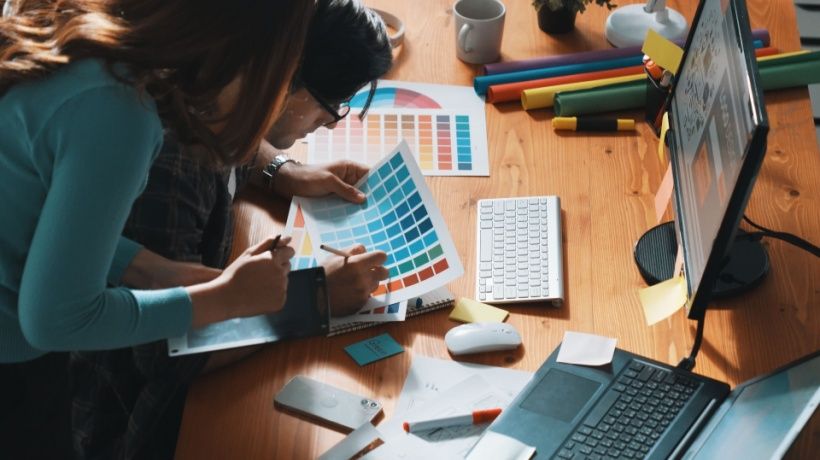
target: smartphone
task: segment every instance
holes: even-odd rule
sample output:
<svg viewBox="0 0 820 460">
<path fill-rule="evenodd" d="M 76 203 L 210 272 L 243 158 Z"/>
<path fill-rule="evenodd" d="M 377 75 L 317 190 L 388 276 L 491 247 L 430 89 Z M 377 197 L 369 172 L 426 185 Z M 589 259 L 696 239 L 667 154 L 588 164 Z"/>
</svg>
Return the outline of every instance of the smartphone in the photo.
<svg viewBox="0 0 820 460">
<path fill-rule="evenodd" d="M 356 429 L 366 422 L 370 422 L 383 410 L 380 403 L 370 398 L 354 394 L 330 385 L 300 375 L 292 378 L 274 398 L 274 402 L 277 407 L 283 407 L 304 415 L 310 416 L 324 421 L 345 432 Z"/>
</svg>

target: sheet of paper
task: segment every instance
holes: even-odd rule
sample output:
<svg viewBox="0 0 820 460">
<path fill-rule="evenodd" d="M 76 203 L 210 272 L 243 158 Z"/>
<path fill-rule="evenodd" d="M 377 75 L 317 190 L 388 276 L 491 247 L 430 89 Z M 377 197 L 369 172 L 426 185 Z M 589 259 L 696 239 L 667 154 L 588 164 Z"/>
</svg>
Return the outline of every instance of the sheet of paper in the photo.
<svg viewBox="0 0 820 460">
<path fill-rule="evenodd" d="M 298 201 L 292 200 L 285 228 L 283 233 L 292 237 L 291 245 L 295 250 L 295 254 L 291 261 L 292 270 L 298 270 L 318 266 L 318 262 L 315 256 L 310 236 L 305 225 L 304 215 Z M 375 302 L 369 303 L 353 315 L 342 317 L 332 317 L 330 321 L 330 332 L 350 323 L 363 322 L 379 322 L 402 321 L 406 319 L 407 304 L 406 300 L 384 305 L 379 305 Z"/>
<path fill-rule="evenodd" d="M 485 110 L 485 103 L 475 93 L 472 87 L 415 83 L 399 81 L 381 80 L 364 120 L 357 117 L 367 97 L 370 87 L 363 88 L 351 101 L 351 113 L 332 129 L 321 128 L 307 138 L 309 163 L 320 163 L 345 158 L 369 165 L 374 165 L 401 140 L 406 140 L 424 175 L 445 176 L 489 176 L 489 170 Z"/>
<path fill-rule="evenodd" d="M 360 366 L 362 366 L 385 358 L 400 353 L 404 351 L 403 347 L 388 334 L 386 333 L 353 344 L 345 347 L 344 349 L 354 360 Z"/>
<path fill-rule="evenodd" d="M 672 166 L 670 162 L 665 173 L 661 183 L 655 196 L 654 203 L 657 222 L 660 222 L 671 200 L 674 182 L 672 172 Z"/>
<path fill-rule="evenodd" d="M 468 455 L 466 460 L 529 460 L 534 454 L 536 449 L 508 436 L 488 430 L 484 434 Z"/>
<path fill-rule="evenodd" d="M 432 358 L 418 355 L 414 355 L 404 384 L 395 408 L 395 414 L 398 415 L 421 405 L 430 400 L 435 398 L 441 393 L 473 375 L 479 375 L 512 400 L 532 378 L 533 373 L 519 370 Z"/>
<path fill-rule="evenodd" d="M 657 284 L 640 290 L 639 296 L 644 312 L 647 324 L 650 326 L 670 316 L 680 309 L 685 303 L 687 299 L 687 289 L 685 277 L 680 275 Z"/>
<path fill-rule="evenodd" d="M 322 455 L 318 457 L 318 460 L 348 460 L 355 456 L 360 454 L 381 439 L 381 434 L 370 422 L 366 422 L 343 439 Z"/>
<path fill-rule="evenodd" d="M 578 332 L 566 331 L 565 332 L 556 361 L 562 363 L 592 366 L 599 366 L 611 363 L 615 350 L 617 339 L 591 334 Z"/>
<path fill-rule="evenodd" d="M 387 446 L 396 441 L 406 443 L 405 448 L 412 448 L 413 458 L 423 458 L 415 453 L 433 448 L 434 458 L 464 458 L 490 424 L 458 426 L 414 433 L 408 433 L 403 430 L 402 425 L 404 421 L 443 417 L 469 412 L 473 410 L 497 407 L 506 408 L 513 398 L 497 389 L 479 375 L 472 375 L 429 401 L 406 412 L 395 416 L 378 427 Z M 380 448 L 373 452 L 378 452 Z"/>
<path fill-rule="evenodd" d="M 676 75 L 683 55 L 683 50 L 676 44 L 672 42 L 658 33 L 654 29 L 649 29 L 644 43 L 642 47 L 642 52 L 647 55 L 657 64 Z"/>
<path fill-rule="evenodd" d="M 456 300 L 454 308 L 449 317 L 450 319 L 469 323 L 476 322 L 503 322 L 510 313 L 508 311 L 489 305 L 483 303 L 472 299 L 462 297 Z"/>
<path fill-rule="evenodd" d="M 456 279 L 463 274 L 463 267 L 445 222 L 417 165 L 410 154 L 407 144 L 402 141 L 391 153 L 384 158 L 355 186 L 367 196 L 365 204 L 354 204 L 334 196 L 312 199 L 296 198 L 304 211 L 305 223 L 311 238 L 314 252 L 321 258 L 319 244 L 326 244 L 338 248 L 348 247 L 356 243 L 363 244 L 368 250 L 379 249 L 389 254 L 385 266 L 389 272 L 389 278 L 381 283 L 372 295 L 376 302 L 392 303 L 423 295 Z"/>
</svg>

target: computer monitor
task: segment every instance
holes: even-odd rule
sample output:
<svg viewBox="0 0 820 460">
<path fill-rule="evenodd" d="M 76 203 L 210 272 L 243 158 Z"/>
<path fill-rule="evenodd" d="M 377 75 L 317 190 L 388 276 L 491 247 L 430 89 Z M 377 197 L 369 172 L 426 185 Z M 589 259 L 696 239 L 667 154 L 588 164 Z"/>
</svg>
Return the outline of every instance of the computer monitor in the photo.
<svg viewBox="0 0 820 460">
<path fill-rule="evenodd" d="M 734 293 L 756 285 L 768 271 L 768 257 L 759 242 L 737 237 L 739 225 L 765 154 L 768 123 L 763 101 L 745 0 L 702 0 L 696 13 L 668 104 L 670 126 L 666 140 L 669 147 L 674 184 L 675 222 L 653 228 L 681 243 L 688 294 L 686 307 L 690 318 L 701 318 L 714 292 Z M 678 243 L 666 241 L 655 249 L 667 253 L 660 259 L 673 261 Z M 656 240 L 645 235 L 641 240 Z M 650 254 L 650 258 L 658 259 L 658 254 Z"/>
</svg>

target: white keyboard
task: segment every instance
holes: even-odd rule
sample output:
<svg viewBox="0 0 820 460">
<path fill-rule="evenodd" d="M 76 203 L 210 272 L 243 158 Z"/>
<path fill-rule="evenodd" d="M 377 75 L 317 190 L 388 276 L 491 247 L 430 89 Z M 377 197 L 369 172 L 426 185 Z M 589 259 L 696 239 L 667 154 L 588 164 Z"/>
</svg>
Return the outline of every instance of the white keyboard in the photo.
<svg viewBox="0 0 820 460">
<path fill-rule="evenodd" d="M 478 300 L 489 303 L 514 303 L 547 301 L 556 306 L 562 306 L 564 297 L 563 266 L 560 202 L 556 195 L 531 197 L 488 199 L 478 201 L 477 232 L 477 248 L 478 252 L 476 294 Z"/>
</svg>

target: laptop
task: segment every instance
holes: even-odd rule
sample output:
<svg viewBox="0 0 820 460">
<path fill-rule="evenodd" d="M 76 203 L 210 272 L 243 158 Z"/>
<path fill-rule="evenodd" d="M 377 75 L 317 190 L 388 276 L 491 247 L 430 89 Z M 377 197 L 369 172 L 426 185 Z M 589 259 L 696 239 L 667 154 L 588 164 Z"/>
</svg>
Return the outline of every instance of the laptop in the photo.
<svg viewBox="0 0 820 460">
<path fill-rule="evenodd" d="M 588 367 L 556 362 L 559 346 L 510 405 L 487 429 L 511 437 L 536 448 L 535 458 L 580 459 L 612 458 L 691 459 L 721 458 L 731 451 L 732 458 L 781 458 L 814 411 L 820 399 L 820 350 L 768 374 L 743 383 L 731 391 L 727 384 L 618 349 L 610 366 Z"/>
</svg>

